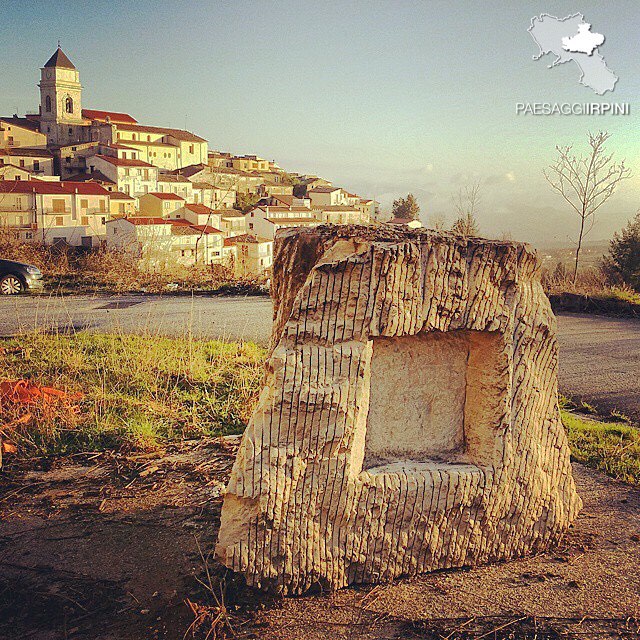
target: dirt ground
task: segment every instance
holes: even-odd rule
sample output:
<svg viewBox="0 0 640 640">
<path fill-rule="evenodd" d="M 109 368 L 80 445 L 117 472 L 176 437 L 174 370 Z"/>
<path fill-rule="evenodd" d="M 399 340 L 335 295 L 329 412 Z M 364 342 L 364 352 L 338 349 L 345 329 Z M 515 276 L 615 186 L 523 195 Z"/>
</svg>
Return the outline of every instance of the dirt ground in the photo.
<svg viewBox="0 0 640 640">
<path fill-rule="evenodd" d="M 209 555 L 215 542 L 224 485 L 237 447 L 237 437 L 221 441 L 191 442 L 163 454 L 137 455 L 94 454 L 38 461 L 28 469 L 11 467 L 0 473 L 0 639 L 28 639 L 127 640 L 205 638 L 218 609 L 208 586 L 218 595 L 225 571 Z M 560 548 L 538 556 L 480 568 L 435 573 L 375 587 L 345 589 L 337 593 L 278 599 L 248 591 L 237 577 L 226 576 L 224 597 L 231 629 L 220 622 L 215 630 L 240 638 L 280 639 L 387 638 L 640 638 L 640 491 L 576 464 L 575 474 L 585 506 L 578 520 Z"/>
</svg>

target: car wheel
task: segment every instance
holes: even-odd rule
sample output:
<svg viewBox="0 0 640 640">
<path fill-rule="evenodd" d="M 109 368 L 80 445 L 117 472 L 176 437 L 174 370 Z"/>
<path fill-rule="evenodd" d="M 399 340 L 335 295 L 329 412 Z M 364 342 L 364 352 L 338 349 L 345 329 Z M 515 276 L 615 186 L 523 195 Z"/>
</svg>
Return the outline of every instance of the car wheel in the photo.
<svg viewBox="0 0 640 640">
<path fill-rule="evenodd" d="M 23 283 L 20 278 L 12 274 L 10 274 L 5 276 L 0 279 L 0 294 L 5 295 L 13 295 L 21 293 L 25 288 Z"/>
</svg>

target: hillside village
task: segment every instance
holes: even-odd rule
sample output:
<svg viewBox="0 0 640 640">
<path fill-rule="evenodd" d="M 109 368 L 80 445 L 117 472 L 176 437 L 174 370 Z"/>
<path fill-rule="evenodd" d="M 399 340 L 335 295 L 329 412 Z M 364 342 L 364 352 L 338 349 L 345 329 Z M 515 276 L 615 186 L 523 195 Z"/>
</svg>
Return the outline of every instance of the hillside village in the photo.
<svg viewBox="0 0 640 640">
<path fill-rule="evenodd" d="M 326 224 L 370 224 L 380 217 L 376 201 L 354 194 L 318 176 L 287 172 L 274 162 L 254 155 L 237 155 L 210 150 L 206 139 L 186 130 L 141 124 L 130 114 L 83 108 L 79 71 L 59 46 L 41 69 L 39 112 L 22 116 L 0 117 L 0 224 L 4 232 L 19 241 L 89 248 L 105 247 L 130 252 L 151 267 L 174 262 L 188 266 L 198 263 L 232 265 L 237 275 L 260 274 L 271 268 L 275 233 L 280 228 Z"/>
</svg>

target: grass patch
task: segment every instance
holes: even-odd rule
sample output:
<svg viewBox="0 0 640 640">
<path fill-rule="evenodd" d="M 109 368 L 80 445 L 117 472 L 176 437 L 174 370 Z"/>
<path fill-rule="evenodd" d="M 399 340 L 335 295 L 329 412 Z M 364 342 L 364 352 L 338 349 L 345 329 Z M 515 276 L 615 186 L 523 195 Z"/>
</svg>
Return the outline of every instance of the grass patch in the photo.
<svg viewBox="0 0 640 640">
<path fill-rule="evenodd" d="M 253 343 L 210 341 L 149 335 L 143 336 L 80 333 L 71 336 L 34 333 L 5 341 L 0 352 L 2 379 L 30 379 L 36 384 L 84 394 L 77 413 L 42 411 L 32 407 L 4 406 L 0 422 L 0 435 L 18 446 L 18 454 L 23 457 L 111 449 L 151 449 L 188 438 L 242 433 L 254 407 L 262 380 L 266 349 Z M 587 405 L 577 407 L 570 399 L 560 396 L 562 420 L 567 430 L 572 453 L 575 460 L 629 483 L 640 485 L 640 430 L 619 422 L 600 422 L 577 415 L 569 410 L 596 411 Z M 19 417 L 27 412 L 31 414 L 29 422 L 18 422 Z"/>
<path fill-rule="evenodd" d="M 605 422 L 599 422 L 583 418 L 561 408 L 562 419 L 567 432 L 573 458 L 577 461 L 590 467 L 600 470 L 613 477 L 631 484 L 640 485 L 640 430 L 634 427 L 619 423 Z"/>
<path fill-rule="evenodd" d="M 81 333 L 69 336 L 34 333 L 4 342 L 5 352 L 0 357 L 2 379 L 29 378 L 35 383 L 84 394 L 77 414 L 71 415 L 32 410 L 32 420 L 4 435 L 15 441 L 22 455 L 36 455 L 116 448 L 154 448 L 170 442 L 194 437 L 222 435 L 242 432 L 253 408 L 262 378 L 266 350 L 253 343 L 232 343 L 152 336 L 100 335 Z M 4 408 L 1 424 L 10 424 L 28 409 L 16 405 Z"/>
</svg>

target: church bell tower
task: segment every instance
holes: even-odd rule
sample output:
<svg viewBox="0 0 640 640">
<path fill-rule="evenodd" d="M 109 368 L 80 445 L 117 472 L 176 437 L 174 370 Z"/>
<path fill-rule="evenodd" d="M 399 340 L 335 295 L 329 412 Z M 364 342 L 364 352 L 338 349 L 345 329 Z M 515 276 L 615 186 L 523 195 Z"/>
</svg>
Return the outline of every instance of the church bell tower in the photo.
<svg viewBox="0 0 640 640">
<path fill-rule="evenodd" d="M 82 93 L 82 87 L 79 80 L 79 72 L 59 46 L 55 52 L 41 70 L 40 91 L 40 99 L 41 131 L 47 135 L 49 144 L 58 145 L 70 143 L 80 140 L 82 136 L 81 126 L 83 122 L 81 97 Z"/>
</svg>

